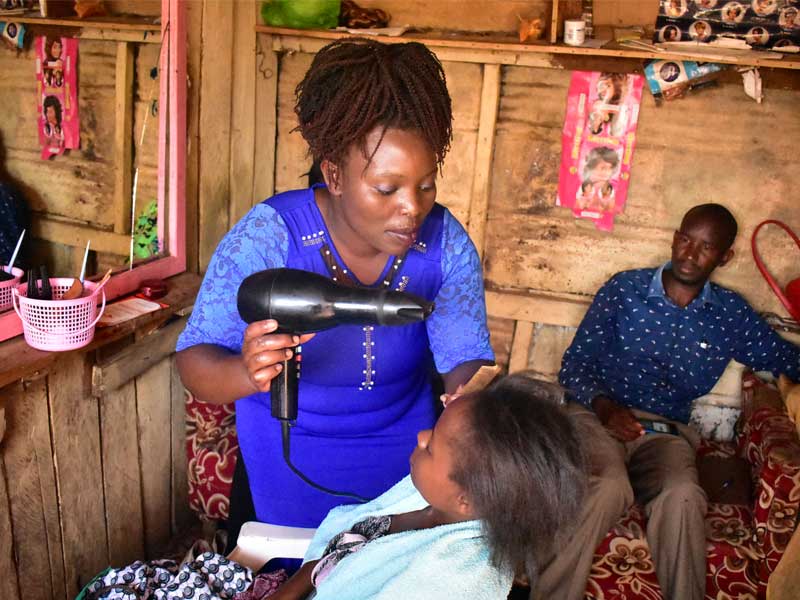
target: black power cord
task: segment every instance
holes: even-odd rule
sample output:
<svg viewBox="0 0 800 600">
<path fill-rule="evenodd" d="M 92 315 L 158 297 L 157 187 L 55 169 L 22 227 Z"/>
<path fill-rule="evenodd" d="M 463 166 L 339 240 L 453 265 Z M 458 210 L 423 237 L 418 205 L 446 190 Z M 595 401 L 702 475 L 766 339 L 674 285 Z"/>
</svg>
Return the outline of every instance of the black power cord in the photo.
<svg viewBox="0 0 800 600">
<path fill-rule="evenodd" d="M 290 470 L 306 483 L 318 490 L 330 495 L 353 499 L 361 503 L 369 502 L 371 499 L 352 493 L 333 490 L 320 485 L 311 480 L 296 467 L 292 463 L 290 457 L 290 429 L 292 425 L 291 421 L 281 419 L 283 455 L 286 463 Z"/>
</svg>

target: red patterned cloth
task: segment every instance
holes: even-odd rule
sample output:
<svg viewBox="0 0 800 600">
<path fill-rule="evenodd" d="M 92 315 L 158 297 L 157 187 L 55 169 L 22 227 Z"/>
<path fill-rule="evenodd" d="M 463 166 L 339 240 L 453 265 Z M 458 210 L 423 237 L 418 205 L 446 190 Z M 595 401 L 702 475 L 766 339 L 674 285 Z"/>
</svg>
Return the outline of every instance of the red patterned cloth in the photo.
<svg viewBox="0 0 800 600">
<path fill-rule="evenodd" d="M 203 519 L 216 520 L 226 520 L 229 515 L 229 500 L 238 447 L 238 440 L 236 434 L 234 404 L 216 405 L 200 402 L 191 395 L 187 394 L 186 407 L 188 471 L 190 507 Z"/>
<path fill-rule="evenodd" d="M 642 508 L 635 504 L 616 524 L 596 549 L 585 598 L 595 600 L 659 600 L 663 597 L 655 573 L 653 558 L 645 537 L 645 521 Z"/>
<path fill-rule="evenodd" d="M 776 391 L 749 374 L 745 377 L 742 426 L 735 444 L 703 441 L 697 455 L 738 456 L 751 464 L 754 505 L 750 506 L 710 503 L 706 519 L 707 557 L 706 600 L 761 600 L 766 598 L 767 581 L 779 562 L 796 527 L 800 498 L 800 444 L 793 424 L 786 415 Z M 610 532 L 597 548 L 585 597 L 594 600 L 654 600 L 662 597 L 654 572 L 651 554 L 644 535 L 645 522 L 641 507 L 635 504 Z"/>
</svg>

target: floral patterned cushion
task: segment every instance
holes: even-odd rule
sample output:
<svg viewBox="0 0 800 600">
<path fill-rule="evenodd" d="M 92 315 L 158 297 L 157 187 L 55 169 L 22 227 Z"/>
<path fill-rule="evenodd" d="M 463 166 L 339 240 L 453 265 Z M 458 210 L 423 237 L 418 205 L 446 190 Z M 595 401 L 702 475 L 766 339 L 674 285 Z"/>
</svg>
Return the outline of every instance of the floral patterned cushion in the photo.
<svg viewBox="0 0 800 600">
<path fill-rule="evenodd" d="M 760 555 L 753 544 L 752 511 L 747 507 L 739 505 L 710 503 L 706 520 L 707 558 L 706 598 L 711 600 L 748 599 L 756 599 L 759 586 L 759 574 L 756 566 Z"/>
<path fill-rule="evenodd" d="M 652 600 L 659 600 L 663 597 L 655 573 L 652 556 L 645 537 L 645 520 L 641 506 L 633 505 L 605 537 L 596 550 L 585 595 L 586 600 L 631 600 L 635 599 Z"/>
<path fill-rule="evenodd" d="M 739 439 L 739 454 L 751 464 L 753 472 L 754 496 L 753 519 L 752 523 L 759 560 L 758 564 L 760 584 L 765 587 L 767 579 L 776 567 L 786 548 L 797 525 L 797 517 L 800 506 L 800 443 L 794 426 L 784 409 L 777 391 L 757 379 L 747 378 L 743 398 L 743 413 L 748 416 Z M 765 401 L 765 394 L 775 397 Z"/>
<path fill-rule="evenodd" d="M 742 424 L 734 444 L 704 441 L 698 449 L 698 456 L 739 457 L 748 461 L 752 468 L 753 506 L 732 504 L 710 503 L 706 520 L 707 555 L 706 600 L 764 600 L 767 582 L 779 562 L 796 527 L 800 498 L 800 445 L 795 428 L 784 411 L 776 391 L 750 374 L 744 377 Z M 605 600 L 661 599 L 661 594 L 654 571 L 652 559 L 644 534 L 645 522 L 641 507 L 634 505 L 610 532 L 597 548 L 586 592 L 586 599 Z"/>
<path fill-rule="evenodd" d="M 229 500 L 238 447 L 238 442 L 236 434 L 234 404 L 216 405 L 201 402 L 187 393 L 186 408 L 188 471 L 190 507 L 203 519 L 214 520 L 226 520 L 229 515 Z"/>
</svg>

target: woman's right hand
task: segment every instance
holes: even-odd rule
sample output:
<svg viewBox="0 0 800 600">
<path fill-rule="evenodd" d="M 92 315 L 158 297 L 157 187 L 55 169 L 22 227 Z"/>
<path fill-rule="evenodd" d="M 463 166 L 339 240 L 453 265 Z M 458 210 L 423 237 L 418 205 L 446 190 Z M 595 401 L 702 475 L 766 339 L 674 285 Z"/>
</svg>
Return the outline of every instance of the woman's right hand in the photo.
<svg viewBox="0 0 800 600">
<path fill-rule="evenodd" d="M 278 322 L 270 319 L 251 323 L 245 331 L 241 355 L 251 383 L 255 390 L 261 392 L 269 392 L 271 380 L 280 373 L 283 367 L 283 361 L 293 357 L 293 348 L 314 338 L 314 333 L 302 335 L 282 333 L 276 333 L 278 326 Z"/>
</svg>

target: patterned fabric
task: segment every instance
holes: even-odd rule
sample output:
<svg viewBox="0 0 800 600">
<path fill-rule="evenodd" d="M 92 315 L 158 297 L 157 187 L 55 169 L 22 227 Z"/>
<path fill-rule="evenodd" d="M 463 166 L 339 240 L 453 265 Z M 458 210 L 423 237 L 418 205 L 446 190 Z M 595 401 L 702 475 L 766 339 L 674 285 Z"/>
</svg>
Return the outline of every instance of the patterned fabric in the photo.
<svg viewBox="0 0 800 600">
<path fill-rule="evenodd" d="M 656 577 L 653 559 L 645 537 L 645 521 L 642 508 L 634 504 L 606 536 L 595 551 L 590 577 L 587 586 L 585 598 L 593 600 L 626 600 L 630 599 L 659 600 L 663 597 Z"/>
<path fill-rule="evenodd" d="M 588 406 L 597 395 L 605 394 L 627 406 L 655 413 L 688 424 L 692 400 L 710 391 L 732 358 L 756 370 L 767 370 L 776 375 L 782 372 L 796 379 L 800 378 L 800 348 L 782 339 L 737 293 L 707 281 L 699 296 L 683 309 L 673 304 L 664 291 L 661 273 L 671 265 L 667 263 L 658 269 L 641 269 L 618 273 L 600 289 L 563 358 L 560 381 L 577 396 L 578 401 Z"/>
<path fill-rule="evenodd" d="M 710 503 L 706 519 L 707 555 L 706 582 L 706 598 L 715 600 L 763 598 L 766 584 L 765 580 L 761 595 L 758 595 L 759 583 L 758 561 L 759 554 L 753 543 L 752 512 L 748 507 L 737 505 Z"/>
<path fill-rule="evenodd" d="M 189 494 L 190 507 L 204 519 L 215 520 L 227 520 L 229 515 L 229 500 L 238 447 L 238 442 L 236 434 L 234 404 L 216 405 L 200 402 L 188 393 L 186 399 L 186 418 Z"/>
<path fill-rule="evenodd" d="M 271 596 L 278 591 L 279 587 L 289 579 L 287 572 L 283 568 L 279 570 L 267 573 L 257 575 L 250 589 L 235 596 L 234 600 L 262 600 Z"/>
<path fill-rule="evenodd" d="M 347 531 L 341 532 L 332 538 L 312 572 L 311 579 L 313 586 L 318 587 L 342 559 L 358 551 L 371 541 L 387 535 L 391 526 L 391 515 L 380 515 L 368 517 L 356 523 Z"/>
<path fill-rule="evenodd" d="M 249 587 L 253 578 L 251 570 L 218 554 L 206 552 L 181 565 L 172 560 L 159 560 L 146 563 L 139 561 L 121 569 L 111 569 L 91 583 L 86 591 L 85 596 L 88 600 L 131 600 L 131 598 L 146 598 L 154 600 L 165 600 L 179 598 L 187 600 L 228 600 Z"/>
<path fill-rule="evenodd" d="M 713 455 L 728 457 L 736 455 L 748 461 L 752 466 L 755 502 L 752 507 L 730 504 L 709 503 L 706 519 L 707 555 L 706 600 L 761 600 L 765 598 L 767 581 L 779 562 L 797 525 L 797 515 L 800 502 L 800 441 L 777 396 L 772 400 L 764 401 L 764 396 L 777 392 L 749 375 L 745 377 L 743 399 L 743 426 L 734 445 L 704 440 L 697 452 L 701 456 Z M 596 551 L 585 597 L 593 600 L 647 598 L 661 598 L 644 534 L 644 521 L 641 507 L 635 505 L 607 535 Z M 760 398 L 754 403 L 754 390 Z"/>
<path fill-rule="evenodd" d="M 778 410 L 770 406 L 764 406 L 752 411 L 746 406 L 742 411 L 751 415 L 746 422 L 739 440 L 739 454 L 752 465 L 754 490 L 753 527 L 757 552 L 760 560 L 756 563 L 758 568 L 760 589 L 765 589 L 768 576 L 773 572 L 785 550 L 797 524 L 798 509 L 800 505 L 800 445 L 795 428 L 782 407 Z"/>
</svg>

